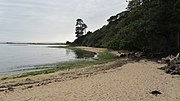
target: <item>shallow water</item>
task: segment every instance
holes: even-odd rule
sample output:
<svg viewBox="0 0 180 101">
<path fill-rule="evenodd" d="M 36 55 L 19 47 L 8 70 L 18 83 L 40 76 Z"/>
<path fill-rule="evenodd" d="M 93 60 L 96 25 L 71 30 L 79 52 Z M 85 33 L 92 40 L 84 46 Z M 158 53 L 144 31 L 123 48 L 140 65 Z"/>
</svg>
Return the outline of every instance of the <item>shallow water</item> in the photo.
<svg viewBox="0 0 180 101">
<path fill-rule="evenodd" d="M 47 46 L 43 45 L 19 45 L 13 44 L 9 45 L 5 44 L 0 44 L 0 75 L 7 75 L 21 73 L 25 69 L 30 70 L 40 65 L 57 63 L 62 62 L 71 61 L 75 61 L 84 58 L 84 57 L 78 55 L 77 53 L 79 53 L 76 49 L 76 51 L 68 49 L 62 48 L 48 48 Z M 92 53 L 90 56 L 88 55 L 89 57 L 92 56 Z"/>
</svg>

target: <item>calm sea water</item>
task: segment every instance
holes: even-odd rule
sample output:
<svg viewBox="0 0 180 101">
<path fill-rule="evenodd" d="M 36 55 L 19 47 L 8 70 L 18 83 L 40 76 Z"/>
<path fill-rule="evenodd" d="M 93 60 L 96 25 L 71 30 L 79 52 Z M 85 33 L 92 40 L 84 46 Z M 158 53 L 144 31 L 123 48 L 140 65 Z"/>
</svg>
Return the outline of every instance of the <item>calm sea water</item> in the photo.
<svg viewBox="0 0 180 101">
<path fill-rule="evenodd" d="M 41 45 L 43 46 L 37 45 L 12 45 L 0 44 L 0 75 L 5 75 L 16 74 L 22 72 L 23 69 L 32 68 L 34 68 L 41 65 L 45 64 L 60 63 L 58 62 L 73 61 L 78 60 L 77 57 L 78 57 L 75 51 L 69 49 L 61 48 L 48 48 L 47 46 Z"/>
</svg>

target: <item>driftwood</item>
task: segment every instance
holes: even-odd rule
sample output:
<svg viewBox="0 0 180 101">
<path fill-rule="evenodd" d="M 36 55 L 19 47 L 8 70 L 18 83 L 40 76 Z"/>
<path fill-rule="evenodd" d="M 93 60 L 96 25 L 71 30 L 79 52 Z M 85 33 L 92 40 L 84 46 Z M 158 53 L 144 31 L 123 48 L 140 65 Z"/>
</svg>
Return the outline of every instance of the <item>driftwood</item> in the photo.
<svg viewBox="0 0 180 101">
<path fill-rule="evenodd" d="M 169 63 L 169 65 L 173 65 L 178 63 L 179 62 L 178 58 L 179 60 L 179 52 L 175 57 L 172 55 L 167 56 L 169 57 L 163 58 L 162 57 L 162 61 L 166 63 Z"/>
<path fill-rule="evenodd" d="M 139 58 L 143 56 L 145 54 L 142 52 L 132 52 L 124 50 L 118 51 L 118 54 L 116 54 L 120 57 L 134 57 Z"/>
<path fill-rule="evenodd" d="M 162 62 L 165 63 L 167 63 L 167 66 L 160 68 L 164 70 L 165 70 L 166 73 L 173 74 L 179 74 L 180 76 L 180 63 L 179 54 L 180 56 L 179 52 L 176 56 L 170 55 L 168 57 L 164 58 L 162 58 Z"/>
<path fill-rule="evenodd" d="M 160 59 L 158 58 L 162 57 L 162 53 L 154 52 L 146 52 L 138 51 L 134 52 L 136 51 L 132 51 L 120 50 L 122 51 L 118 51 L 118 56 L 121 57 L 137 58 L 138 59 L 144 58 L 149 59 Z"/>
</svg>

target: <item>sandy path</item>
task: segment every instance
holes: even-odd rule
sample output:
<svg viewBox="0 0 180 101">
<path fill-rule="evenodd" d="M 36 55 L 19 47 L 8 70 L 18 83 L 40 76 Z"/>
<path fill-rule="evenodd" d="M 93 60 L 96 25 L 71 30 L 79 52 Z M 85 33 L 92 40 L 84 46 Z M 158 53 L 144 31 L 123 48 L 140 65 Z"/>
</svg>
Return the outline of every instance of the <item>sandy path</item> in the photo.
<svg viewBox="0 0 180 101">
<path fill-rule="evenodd" d="M 19 89 L 11 92 L 6 93 L 4 92 L 0 92 L 0 101 L 180 101 L 180 77 L 178 76 L 173 76 L 166 74 L 163 71 L 156 69 L 163 66 L 154 62 L 149 62 L 141 61 L 139 62 L 133 63 L 129 63 L 121 67 L 114 69 L 107 70 L 107 73 L 102 73 L 88 77 L 84 77 L 66 81 L 52 83 L 38 87 L 34 87 L 29 89 L 23 90 Z M 154 90 L 158 90 L 163 94 L 156 96 L 149 93 Z"/>
</svg>

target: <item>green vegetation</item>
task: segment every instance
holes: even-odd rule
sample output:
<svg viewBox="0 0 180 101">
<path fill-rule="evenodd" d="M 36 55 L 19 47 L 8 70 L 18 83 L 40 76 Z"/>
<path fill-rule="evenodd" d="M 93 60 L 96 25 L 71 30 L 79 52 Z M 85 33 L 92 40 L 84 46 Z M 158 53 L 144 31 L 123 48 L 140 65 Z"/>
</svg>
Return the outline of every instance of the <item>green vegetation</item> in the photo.
<svg viewBox="0 0 180 101">
<path fill-rule="evenodd" d="M 119 57 L 117 55 L 112 53 L 108 51 L 104 51 L 104 52 L 99 53 L 99 56 L 100 60 L 106 60 L 115 59 Z"/>
<path fill-rule="evenodd" d="M 84 50 L 78 48 L 67 46 L 50 46 L 50 48 L 64 48 L 69 49 L 73 51 L 74 51 L 75 55 L 76 53 L 76 58 L 88 58 L 92 57 L 97 53 L 93 52 L 92 52 Z"/>
<path fill-rule="evenodd" d="M 62 70 L 67 70 L 77 68 L 81 68 L 93 65 L 103 64 L 109 62 L 113 61 L 113 60 L 117 59 L 117 56 L 114 54 L 107 51 L 99 53 L 99 59 L 97 60 L 91 61 L 85 60 L 81 61 L 67 62 L 59 64 L 53 67 L 36 68 L 33 69 L 44 69 L 46 70 L 43 70 L 32 72 L 25 73 L 16 75 L 9 77 L 4 77 L 0 79 L 2 80 L 13 79 L 18 78 L 30 76 L 33 76 L 41 74 L 47 74 L 56 72 Z M 44 68 L 48 68 L 46 69 Z"/>
<path fill-rule="evenodd" d="M 99 29 L 94 32 L 88 32 L 87 34 L 76 39 L 72 44 L 75 45 L 91 46 L 96 47 L 103 47 L 113 49 L 121 49 L 133 51 L 144 51 L 165 52 L 176 52 L 180 50 L 180 42 L 179 44 L 180 36 L 180 0 L 131 0 L 128 5 L 127 10 L 120 13 L 114 16 L 112 16 L 106 21 L 110 22 L 106 25 Z"/>
</svg>

